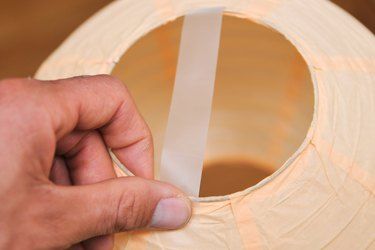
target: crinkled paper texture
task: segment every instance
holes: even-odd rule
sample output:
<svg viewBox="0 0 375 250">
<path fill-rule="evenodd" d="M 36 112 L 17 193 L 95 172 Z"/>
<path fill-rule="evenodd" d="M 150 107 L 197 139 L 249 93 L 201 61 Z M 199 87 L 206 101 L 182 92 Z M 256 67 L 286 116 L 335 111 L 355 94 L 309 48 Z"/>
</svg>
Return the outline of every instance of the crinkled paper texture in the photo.
<svg viewBox="0 0 375 250">
<path fill-rule="evenodd" d="M 223 6 L 226 12 L 273 28 L 285 36 L 300 52 L 309 66 L 315 90 L 315 105 L 314 118 L 306 138 L 301 146 L 278 171 L 255 186 L 229 196 L 194 199 L 192 219 L 186 227 L 178 231 L 158 232 L 145 231 L 117 234 L 116 239 L 116 249 L 266 249 L 270 248 L 287 249 L 375 249 L 375 201 L 374 196 L 375 178 L 375 36 L 349 15 L 328 1 L 319 0 L 120 0 L 114 2 L 93 17 L 69 37 L 43 64 L 35 77 L 41 79 L 52 79 L 90 74 L 109 73 L 125 52 L 135 41 L 153 29 L 184 14 L 203 8 Z"/>
</svg>

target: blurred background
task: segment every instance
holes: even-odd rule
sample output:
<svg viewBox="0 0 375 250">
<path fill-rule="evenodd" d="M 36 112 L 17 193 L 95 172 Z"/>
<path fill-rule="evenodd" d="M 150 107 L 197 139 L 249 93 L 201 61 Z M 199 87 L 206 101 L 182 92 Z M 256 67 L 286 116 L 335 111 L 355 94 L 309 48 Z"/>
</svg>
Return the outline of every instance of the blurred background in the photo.
<svg viewBox="0 0 375 250">
<path fill-rule="evenodd" d="M 258 182 L 278 170 L 298 148 L 304 139 L 311 123 L 313 114 L 314 96 L 310 74 L 304 61 L 293 45 L 280 34 L 270 29 L 247 20 L 225 16 L 223 22 L 214 97 L 204 165 L 200 196 L 223 195 L 242 190 Z M 62 1 L 40 0 L 2 0 L 0 7 L 0 78 L 33 76 L 40 65 L 63 41 L 73 31 L 88 18 L 111 1 L 107 0 L 66 0 Z M 132 94 L 140 111 L 152 130 L 155 147 L 155 165 L 158 169 L 172 93 L 178 55 L 178 48 L 183 18 L 178 19 L 154 30 L 137 41 L 124 55 L 111 73 L 126 83 Z M 353 15 L 371 31 L 375 32 L 375 0 L 335 0 L 332 1 Z"/>
<path fill-rule="evenodd" d="M 74 30 L 89 17 L 101 8 L 111 2 L 111 0 L 65 0 L 61 1 L 41 0 L 0 0 L 0 78 L 19 76 L 32 76 L 38 67 L 49 54 Z M 334 0 L 335 3 L 353 15 L 373 32 L 375 32 L 375 0 Z"/>
</svg>

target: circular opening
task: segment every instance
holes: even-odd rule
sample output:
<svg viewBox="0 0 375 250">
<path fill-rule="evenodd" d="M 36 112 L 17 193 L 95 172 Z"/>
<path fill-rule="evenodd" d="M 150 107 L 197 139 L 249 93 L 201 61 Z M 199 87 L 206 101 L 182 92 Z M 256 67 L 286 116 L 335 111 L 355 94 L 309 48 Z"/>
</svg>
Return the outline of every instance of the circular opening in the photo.
<svg viewBox="0 0 375 250">
<path fill-rule="evenodd" d="M 298 149 L 305 137 L 312 119 L 314 102 L 313 87 L 308 69 L 304 61 L 293 45 L 277 32 L 248 20 L 225 15 L 223 21 L 212 114 L 210 122 L 204 168 L 202 176 L 200 197 L 225 195 L 242 190 L 254 185 L 280 168 L 287 159 Z M 161 154 L 176 70 L 179 44 L 183 17 L 154 30 L 135 43 L 125 54 L 115 68 L 112 74 L 124 81 L 130 90 L 140 111 L 149 125 L 154 136 L 156 173 L 159 166 Z"/>
</svg>

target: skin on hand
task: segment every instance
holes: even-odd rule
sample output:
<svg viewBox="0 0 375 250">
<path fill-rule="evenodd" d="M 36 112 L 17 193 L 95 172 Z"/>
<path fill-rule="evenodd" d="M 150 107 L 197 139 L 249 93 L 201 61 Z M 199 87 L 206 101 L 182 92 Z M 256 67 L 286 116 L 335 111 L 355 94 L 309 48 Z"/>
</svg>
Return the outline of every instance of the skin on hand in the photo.
<svg viewBox="0 0 375 250">
<path fill-rule="evenodd" d="M 153 146 L 151 134 L 146 124 L 138 112 L 130 95 L 123 83 L 113 77 L 101 75 L 89 77 L 78 77 L 54 81 L 40 81 L 32 79 L 11 79 L 0 81 L 0 249 L 52 249 L 62 249 L 71 247 L 80 249 L 113 249 L 113 233 L 140 228 L 176 229 L 185 225 L 190 218 L 191 210 L 190 202 L 183 193 L 170 185 L 153 180 Z M 128 177 L 116 178 L 107 148 L 111 148 L 119 159 L 137 177 Z"/>
</svg>

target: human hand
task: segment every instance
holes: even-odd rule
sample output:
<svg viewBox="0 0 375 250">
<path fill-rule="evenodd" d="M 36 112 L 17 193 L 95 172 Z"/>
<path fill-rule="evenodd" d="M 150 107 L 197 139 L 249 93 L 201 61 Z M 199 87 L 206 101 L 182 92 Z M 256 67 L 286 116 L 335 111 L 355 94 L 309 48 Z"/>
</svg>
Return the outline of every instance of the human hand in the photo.
<svg viewBox="0 0 375 250">
<path fill-rule="evenodd" d="M 95 76 L 91 77 L 79 77 L 55 81 L 40 81 L 32 79 L 12 79 L 0 81 L 0 249 L 60 248 L 109 249 L 113 248 L 113 237 L 112 233 L 146 227 L 151 228 L 172 229 L 181 227 L 188 221 L 191 211 L 189 200 L 177 189 L 167 184 L 151 180 L 153 176 L 153 150 L 152 139 L 149 129 L 138 112 L 125 86 L 119 81 L 109 76 Z M 138 177 L 130 177 L 116 178 L 107 147 L 111 149 L 123 164 Z"/>
</svg>

